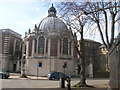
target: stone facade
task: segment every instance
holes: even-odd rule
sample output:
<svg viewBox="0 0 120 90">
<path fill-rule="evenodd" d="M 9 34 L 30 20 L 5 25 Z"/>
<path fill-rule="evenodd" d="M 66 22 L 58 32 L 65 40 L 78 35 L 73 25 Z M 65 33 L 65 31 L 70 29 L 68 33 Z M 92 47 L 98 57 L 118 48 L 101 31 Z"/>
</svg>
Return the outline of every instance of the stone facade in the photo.
<svg viewBox="0 0 120 90">
<path fill-rule="evenodd" d="M 1 64 L 0 69 L 7 71 L 19 71 L 19 64 L 20 58 L 21 46 L 22 48 L 21 43 L 22 39 L 20 34 L 17 33 L 9 29 L 0 29 L 0 66 Z"/>
<path fill-rule="evenodd" d="M 68 28 L 63 21 L 56 16 L 56 9 L 52 6 L 48 11 L 48 16 L 42 20 L 38 26 L 36 24 L 34 30 L 32 31 L 29 29 L 25 36 L 24 40 L 26 48 L 25 47 L 26 57 L 26 65 L 25 63 L 26 69 L 26 74 L 29 75 L 35 75 L 38 73 L 39 76 L 47 76 L 48 73 L 54 71 L 61 72 L 65 73 L 69 75 L 73 75 L 75 74 L 76 60 L 75 45 L 75 41 L 76 43 L 77 37 L 74 35 L 73 35 L 72 31 L 69 29 Z M 65 64 L 65 68 L 64 66 Z"/>
<path fill-rule="evenodd" d="M 62 59 L 62 60 L 58 58 L 59 59 L 55 58 L 50 58 L 46 59 L 42 58 L 41 59 L 37 59 L 33 58 L 35 59 L 28 59 L 32 61 L 26 61 L 28 62 L 27 65 L 27 70 L 26 68 L 27 75 L 37 75 L 37 68 L 38 70 L 38 75 L 41 76 L 46 76 L 49 72 L 56 71 L 65 73 L 69 75 L 74 75 L 75 71 L 74 73 L 75 69 L 74 65 L 75 67 L 75 62 L 72 61 L 74 60 L 68 60 Z M 65 70 L 65 72 L 63 66 L 65 62 L 66 64 L 67 62 L 67 66 Z M 38 63 L 42 63 L 42 66 L 38 67 L 37 65 Z M 72 65 L 74 66 L 71 66 Z"/>
</svg>

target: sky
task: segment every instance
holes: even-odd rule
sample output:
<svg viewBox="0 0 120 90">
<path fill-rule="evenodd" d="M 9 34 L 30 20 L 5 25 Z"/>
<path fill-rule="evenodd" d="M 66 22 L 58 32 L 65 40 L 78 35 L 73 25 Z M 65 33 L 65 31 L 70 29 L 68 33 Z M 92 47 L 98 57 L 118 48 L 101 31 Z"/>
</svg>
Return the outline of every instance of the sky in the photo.
<svg viewBox="0 0 120 90">
<path fill-rule="evenodd" d="M 25 31 L 26 33 L 29 29 L 29 27 L 32 31 L 34 28 L 35 24 L 39 24 L 41 20 L 45 18 L 48 14 L 48 10 L 52 5 L 53 3 L 55 7 L 55 5 L 57 0 L 45 0 L 47 1 L 43 0 L 44 1 L 40 0 L 0 0 L 0 29 L 7 29 L 7 28 L 12 30 L 22 35 L 23 38 L 25 34 Z M 88 38 L 89 38 L 100 42 L 101 40 L 98 32 L 96 35 L 90 35 L 85 37 Z M 61 0 L 59 0 L 60 3 Z"/>
<path fill-rule="evenodd" d="M 34 28 L 34 25 L 40 23 L 40 21 L 48 15 L 48 10 L 50 6 L 51 8 L 52 3 L 55 3 L 53 2 L 45 2 L 37 1 L 33 1 L 27 2 L 29 1 L 24 2 L 26 1 L 17 2 L 13 1 L 9 2 L 8 1 L 4 2 L 0 1 L 0 29 L 7 29 L 7 28 L 11 29 L 16 32 L 17 32 L 22 35 L 24 35 L 25 32 L 28 31 L 29 28 L 32 29 Z"/>
<path fill-rule="evenodd" d="M 8 1 L 10 0 L 0 0 L 0 29 L 6 29 L 8 28 L 22 35 L 23 38 L 25 34 L 25 31 L 26 33 L 29 29 L 30 28 L 31 30 L 34 29 L 35 24 L 39 24 L 41 20 L 45 18 L 48 14 L 48 10 L 51 6 L 53 3 L 55 7 L 55 3 L 56 4 L 55 0 L 43 1 L 39 0 L 41 1 L 35 0 L 22 0 L 18 1 L 12 0 Z M 93 39 L 95 37 L 91 36 L 93 37 L 88 37 Z M 78 35 L 78 39 L 80 39 L 79 37 L 79 33 Z M 58 17 L 58 14 L 57 15 Z"/>
</svg>

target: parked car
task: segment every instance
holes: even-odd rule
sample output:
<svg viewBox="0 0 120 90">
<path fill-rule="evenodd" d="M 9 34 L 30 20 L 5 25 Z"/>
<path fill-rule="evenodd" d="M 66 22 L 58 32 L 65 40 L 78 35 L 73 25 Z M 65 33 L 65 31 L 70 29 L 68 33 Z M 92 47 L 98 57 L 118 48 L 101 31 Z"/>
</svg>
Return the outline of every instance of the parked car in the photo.
<svg viewBox="0 0 120 90">
<path fill-rule="evenodd" d="M 69 78 L 69 76 L 63 73 L 59 72 L 50 72 L 47 77 L 48 77 L 49 80 L 53 80 L 58 79 L 58 80 L 62 77 L 66 78 L 65 79 Z"/>
<path fill-rule="evenodd" d="M 0 71 L 0 78 L 1 78 L 4 79 L 2 78 L 8 79 L 10 75 L 8 72 L 1 70 Z"/>
</svg>

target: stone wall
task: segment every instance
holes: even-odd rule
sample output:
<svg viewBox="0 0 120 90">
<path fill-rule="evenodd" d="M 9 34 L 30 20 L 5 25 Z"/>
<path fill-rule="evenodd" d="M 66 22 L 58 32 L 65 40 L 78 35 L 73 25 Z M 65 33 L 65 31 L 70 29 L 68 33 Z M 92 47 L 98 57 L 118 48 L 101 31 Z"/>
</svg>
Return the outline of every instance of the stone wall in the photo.
<svg viewBox="0 0 120 90">
<path fill-rule="evenodd" d="M 9 66 L 10 61 L 9 60 L 9 56 L 7 55 L 0 55 L 0 60 L 1 64 L 0 65 L 0 69 L 7 71 L 9 71 L 9 70 L 10 64 Z"/>
<path fill-rule="evenodd" d="M 38 59 L 27 59 L 26 66 L 26 74 L 29 75 L 35 75 L 36 77 L 37 73 L 37 68 L 38 70 L 38 76 L 48 76 L 46 75 L 50 72 L 55 72 L 53 71 L 57 72 L 61 72 L 65 73 L 69 75 L 75 75 L 75 68 L 76 64 L 75 66 L 75 61 L 70 59 L 71 60 L 66 59 L 54 58 L 40 58 Z M 42 64 L 41 68 L 40 66 L 39 68 L 37 65 L 40 61 Z M 67 65 L 67 66 L 64 70 L 63 66 L 65 62 Z"/>
</svg>

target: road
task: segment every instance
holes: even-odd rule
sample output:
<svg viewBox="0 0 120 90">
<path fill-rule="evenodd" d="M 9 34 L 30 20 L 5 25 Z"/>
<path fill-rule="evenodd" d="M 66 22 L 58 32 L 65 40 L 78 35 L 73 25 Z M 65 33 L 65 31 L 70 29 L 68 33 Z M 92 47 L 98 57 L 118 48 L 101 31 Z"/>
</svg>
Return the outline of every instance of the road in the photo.
<svg viewBox="0 0 120 90">
<path fill-rule="evenodd" d="M 0 80 L 2 84 L 2 88 L 59 88 L 60 86 L 60 82 L 58 81 L 49 80 L 45 79 L 31 79 L 27 78 L 29 79 L 23 79 L 17 78 L 15 79 L 4 79 Z M 88 79 L 87 82 L 88 85 L 92 85 L 99 88 L 107 88 L 107 85 L 109 80 L 107 79 Z M 77 78 L 73 78 L 71 81 L 71 85 L 75 85 L 78 81 L 79 83 L 79 79 Z"/>
</svg>

